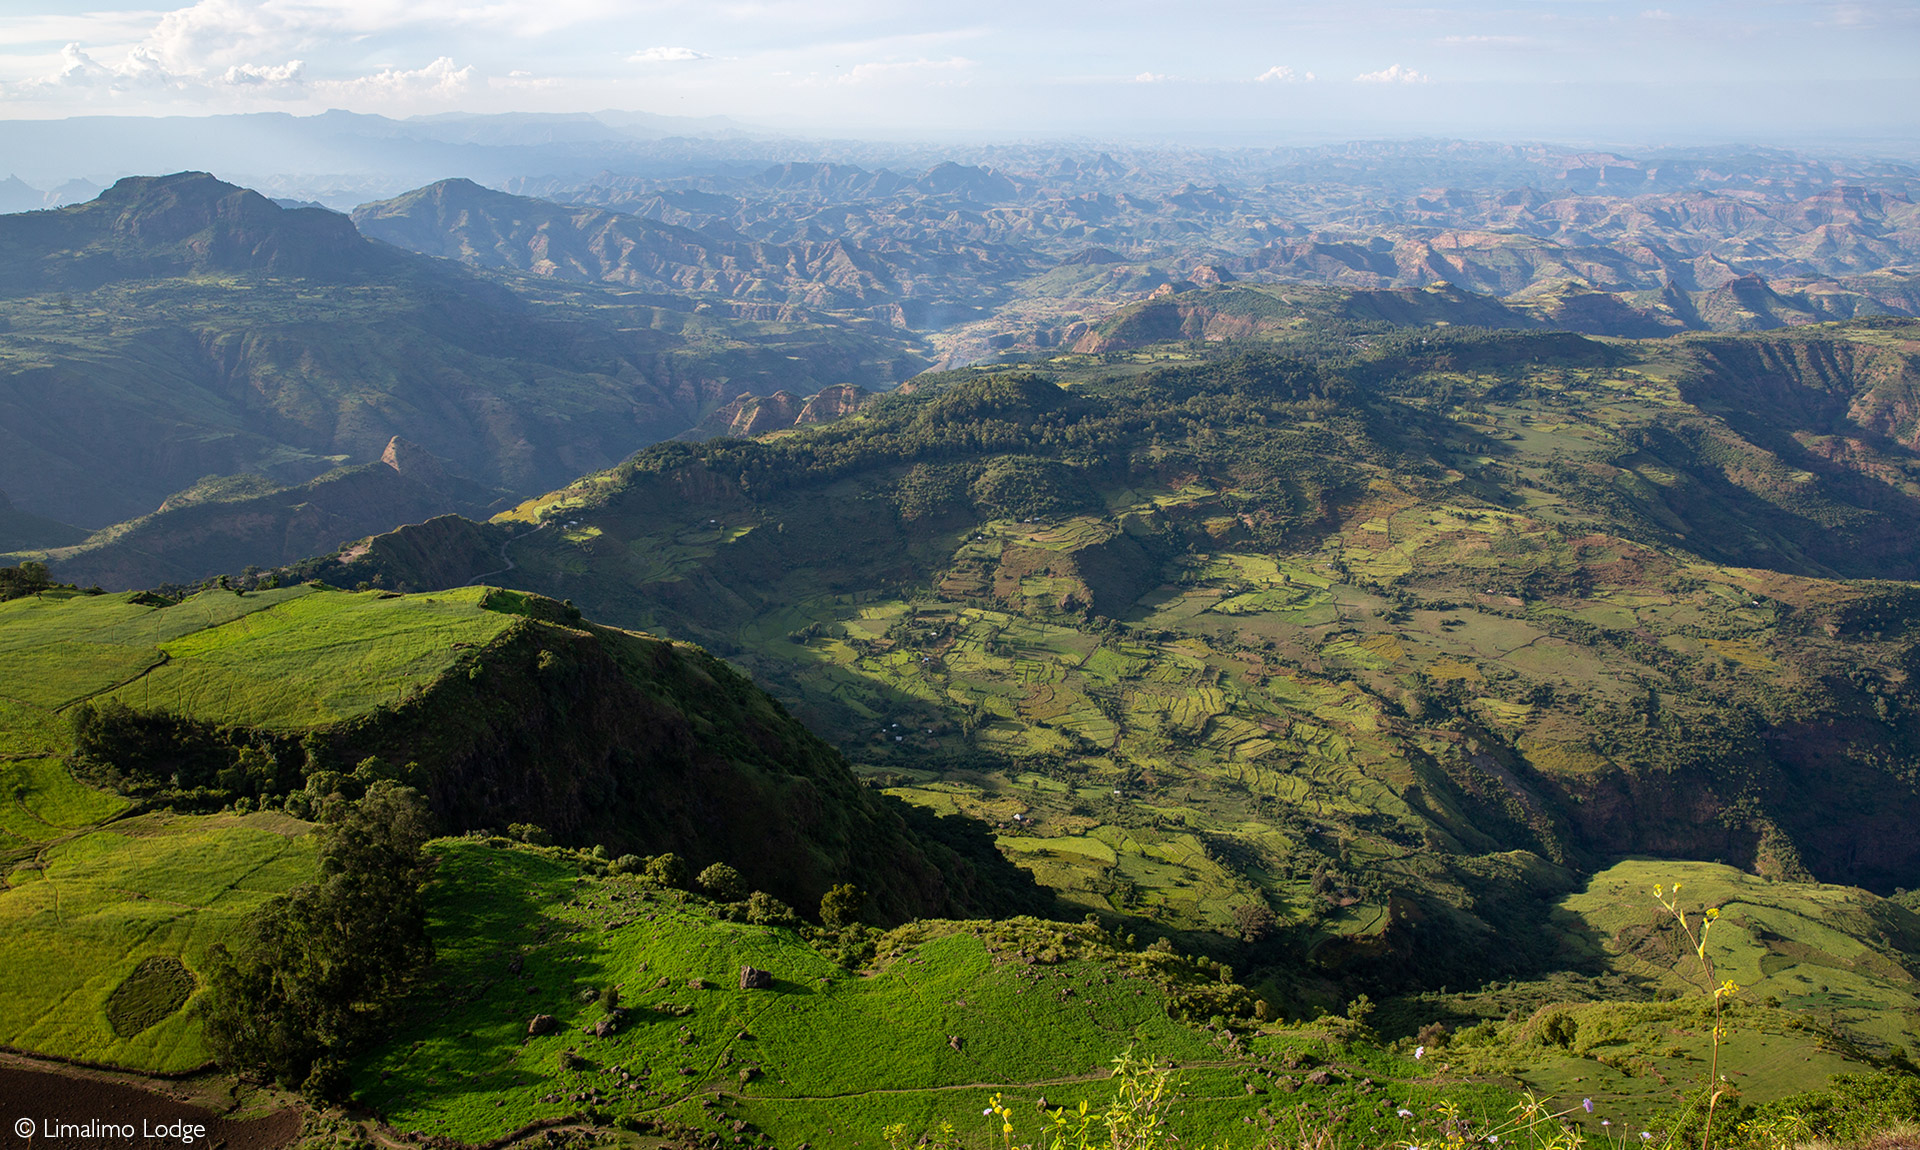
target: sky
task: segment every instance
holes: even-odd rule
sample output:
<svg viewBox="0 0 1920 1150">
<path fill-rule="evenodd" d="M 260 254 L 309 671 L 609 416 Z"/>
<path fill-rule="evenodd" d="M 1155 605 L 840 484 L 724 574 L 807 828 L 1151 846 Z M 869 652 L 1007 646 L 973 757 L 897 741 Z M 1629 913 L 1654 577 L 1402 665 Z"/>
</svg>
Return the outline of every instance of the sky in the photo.
<svg viewBox="0 0 1920 1150">
<path fill-rule="evenodd" d="M 454 112 L 583 112 L 609 108 L 688 116 L 722 116 L 784 132 L 899 139 L 1093 136 L 1292 141 L 1404 134 L 1584 141 L 1914 144 L 1920 126 L 1920 0 L 1430 0 L 1426 3 L 1338 3 L 1331 0 L 809 0 L 201 0 L 188 4 L 97 0 L 0 0 L 0 119 L 272 111 L 309 114 L 333 108 L 398 116 Z"/>
</svg>

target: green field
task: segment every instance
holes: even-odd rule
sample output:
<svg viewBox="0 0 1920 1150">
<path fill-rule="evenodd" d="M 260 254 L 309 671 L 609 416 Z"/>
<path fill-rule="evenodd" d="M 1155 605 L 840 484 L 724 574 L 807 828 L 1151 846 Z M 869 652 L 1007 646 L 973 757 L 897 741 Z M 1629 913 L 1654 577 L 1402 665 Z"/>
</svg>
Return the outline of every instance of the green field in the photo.
<svg viewBox="0 0 1920 1150">
<path fill-rule="evenodd" d="M 486 589 L 472 588 L 412 599 L 374 591 L 349 595 L 301 586 L 246 594 L 210 590 L 169 606 L 151 605 L 135 594 L 84 596 L 48 594 L 0 603 L 0 706 L 8 707 L 9 738 L 59 739 L 57 725 L 46 717 L 82 700 L 117 699 L 142 710 L 164 710 L 212 721 L 286 732 L 331 723 L 403 702 L 458 659 L 457 648 L 485 645 L 513 624 L 513 616 L 482 609 Z"/>
<path fill-rule="evenodd" d="M 30 858 L 12 865 L 0 890 L 0 1044 L 35 1053 L 170 1074 L 204 1065 L 209 1057 L 195 1020 L 179 1007 L 137 1031 L 117 1034 L 108 1007 L 116 991 L 143 962 L 156 956 L 173 957 L 197 975 L 204 972 L 207 953 L 249 910 L 312 875 L 312 853 L 305 841 L 306 825 L 279 815 L 186 817 L 152 813 L 44 843 Z"/>
</svg>

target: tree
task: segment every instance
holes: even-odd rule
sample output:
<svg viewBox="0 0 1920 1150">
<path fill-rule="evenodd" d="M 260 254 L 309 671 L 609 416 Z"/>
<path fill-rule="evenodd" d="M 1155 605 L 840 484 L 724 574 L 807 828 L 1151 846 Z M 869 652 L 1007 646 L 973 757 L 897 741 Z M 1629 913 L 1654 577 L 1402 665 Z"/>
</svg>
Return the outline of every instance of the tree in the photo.
<svg viewBox="0 0 1920 1150">
<path fill-rule="evenodd" d="M 686 863 L 677 854 L 667 852 L 660 855 L 648 857 L 645 863 L 645 874 L 651 879 L 667 887 L 685 889 L 689 883 L 690 873 Z"/>
<path fill-rule="evenodd" d="M 800 920 L 791 907 L 764 891 L 755 891 L 747 898 L 746 919 L 751 924 L 773 926 L 797 926 Z"/>
<path fill-rule="evenodd" d="M 697 880 L 700 886 L 712 896 L 722 902 L 735 902 L 744 899 L 749 891 L 745 879 L 735 868 L 723 863 L 715 863 L 701 871 Z"/>
<path fill-rule="evenodd" d="M 820 918 L 823 924 L 832 929 L 843 929 L 858 922 L 864 906 L 865 893 L 852 884 L 846 883 L 834 886 L 822 897 L 820 908 Z"/>
<path fill-rule="evenodd" d="M 243 922 L 230 944 L 213 948 L 208 993 L 201 1008 L 208 1042 L 224 1068 L 243 1075 L 301 1087 L 320 1097 L 337 1097 L 346 1089 L 345 1062 L 355 1048 L 379 1029 L 414 977 L 433 958 L 420 888 L 427 872 L 423 846 L 430 833 L 430 813 L 419 793 L 386 780 L 373 785 L 358 802 L 329 804 L 326 821 L 318 830 L 320 879 L 269 902 Z"/>
</svg>

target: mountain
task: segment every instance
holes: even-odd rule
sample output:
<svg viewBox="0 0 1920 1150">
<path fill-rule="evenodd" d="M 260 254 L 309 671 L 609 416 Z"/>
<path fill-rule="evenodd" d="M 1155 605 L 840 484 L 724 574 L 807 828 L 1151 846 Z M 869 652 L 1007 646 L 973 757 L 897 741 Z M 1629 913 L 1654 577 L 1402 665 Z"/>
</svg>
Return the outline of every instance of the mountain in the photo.
<svg viewBox="0 0 1920 1150">
<path fill-rule="evenodd" d="M 783 389 L 765 397 L 746 393 L 713 412 L 696 427 L 680 438 L 701 439 L 722 435 L 750 437 L 777 430 L 833 421 L 854 414 L 873 396 L 855 385 L 839 385 L 808 396 L 797 396 Z"/>
<path fill-rule="evenodd" d="M 1136 359 L 1057 360 L 1055 374 L 958 373 L 867 402 L 856 417 L 755 439 L 666 444 L 501 516 L 515 582 L 629 624 L 689 636 L 737 661 L 898 795 L 994 822 L 1002 850 L 1080 906 L 1215 938 L 1239 936 L 1242 917 L 1272 914 L 1275 933 L 1242 960 L 1310 995 L 1298 957 L 1324 976 L 1431 986 L 1491 970 L 1540 970 L 1523 924 L 1590 872 L 1625 854 L 1726 861 L 1764 875 L 1894 889 L 1920 865 L 1904 827 L 1920 815 L 1908 768 L 1920 752 L 1913 692 L 1917 458 L 1912 434 L 1920 347 L 1911 324 L 1880 323 L 1762 336 L 1601 342 L 1563 334 L 1403 328 L 1245 357 L 1183 343 Z M 429 587 L 432 578 L 378 548 L 315 572 L 334 581 Z"/>
<path fill-rule="evenodd" d="M 284 209 L 256 194 L 199 174 L 124 179 L 89 204 L 0 218 L 0 245 L 9 253 L 0 288 L 0 484 L 23 510 L 94 529 L 150 513 L 166 498 L 210 475 L 256 474 L 281 485 L 299 485 L 341 466 L 374 462 L 396 436 L 417 444 L 473 483 L 522 494 L 540 490 L 686 429 L 740 391 L 852 382 L 885 387 L 911 362 L 898 347 L 851 330 L 730 320 L 610 295 L 550 292 L 534 300 L 448 262 L 412 255 L 361 237 L 346 217 L 317 209 Z M 267 539 L 250 563 L 280 562 L 285 543 Z M 157 569 L 128 577 L 149 581 L 171 577 Z"/>
</svg>

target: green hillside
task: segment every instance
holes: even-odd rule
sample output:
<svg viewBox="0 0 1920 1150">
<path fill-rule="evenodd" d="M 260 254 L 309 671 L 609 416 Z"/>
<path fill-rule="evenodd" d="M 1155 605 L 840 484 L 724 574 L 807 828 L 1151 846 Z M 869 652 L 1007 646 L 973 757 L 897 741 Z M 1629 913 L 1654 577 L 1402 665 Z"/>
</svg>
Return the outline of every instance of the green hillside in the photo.
<svg viewBox="0 0 1920 1150">
<path fill-rule="evenodd" d="M 869 403 L 848 419 L 753 440 L 663 446 L 524 506 L 501 521 L 540 526 L 508 546 L 516 580 L 611 619 L 694 638 L 740 662 L 898 796 L 993 823 L 1001 850 L 1082 909 L 1179 930 L 1275 980 L 1264 992 L 1303 1009 L 1352 978 L 1416 987 L 1537 973 L 1557 960 L 1525 926 L 1590 872 L 1627 853 L 1729 862 L 1764 875 L 1893 889 L 1914 870 L 1913 604 L 1912 432 L 1915 341 L 1896 324 L 1634 344 L 1427 329 L 1375 336 L 1361 355 L 1192 359 L 1162 367 L 1178 347 L 1112 359 L 1063 358 L 1057 376 L 966 373 Z M 406 566 L 368 558 L 328 577 L 409 580 Z"/>
<path fill-rule="evenodd" d="M 631 1131 L 687 1143 L 880 1146 L 885 1127 L 902 1125 L 908 1143 L 949 1123 L 965 1146 L 1000 1133 L 980 1108 L 998 1095 L 1025 1140 L 1045 1126 L 1038 1104 L 1102 1112 L 1115 1095 L 1110 1062 L 1123 1051 L 1174 1068 L 1162 1117 L 1170 1134 L 1210 1145 L 1264 1145 L 1271 1133 L 1324 1130 L 1329 1144 L 1374 1146 L 1444 1134 L 1443 1106 L 1453 1104 L 1483 1132 L 1524 1140 L 1560 1131 L 1559 1119 L 1532 1130 L 1512 1112 L 1521 1091 L 1538 1091 L 1591 1139 L 1650 1128 L 1664 1131 L 1678 1098 L 1698 1084 L 1708 1043 L 1699 992 L 1632 1003 L 1562 1000 L 1515 1019 L 1475 1025 L 1444 997 L 1421 1001 L 1423 1038 L 1384 1043 L 1366 1026 L 1339 1016 L 1292 1024 L 1257 1022 L 1266 1008 L 1221 968 L 1099 928 L 1029 920 L 916 922 L 877 937 L 874 958 L 855 971 L 836 965 L 792 928 L 726 921 L 723 907 L 639 877 L 600 874 L 565 853 L 472 839 L 437 844 L 438 869 L 428 894 L 440 955 L 391 1040 L 355 1067 L 360 1101 L 404 1135 L 480 1143 L 546 1127 Z M 1794 939 L 1819 937 L 1850 962 L 1881 963 L 1874 991 L 1899 983 L 1910 1006 L 1912 975 L 1888 973 L 1885 951 L 1864 951 L 1845 905 L 1884 906 L 1863 893 L 1762 882 L 1707 865 L 1628 863 L 1599 876 L 1555 917 L 1567 940 L 1611 920 L 1646 922 L 1648 873 L 1680 874 L 1744 928 L 1804 915 Z M 1824 1088 L 1831 1074 L 1872 1071 L 1867 1055 L 1834 1039 L 1817 1015 L 1772 999 L 1777 982 L 1762 980 L 1732 1009 L 1725 1061 L 1746 1107 Z M 1750 933 L 1714 952 L 1747 977 Z M 1769 976 L 1791 982 L 1824 960 L 1800 958 Z M 772 974 L 768 989 L 741 987 L 745 966 Z M 1652 964 L 1656 981 L 1676 964 Z"/>
</svg>

